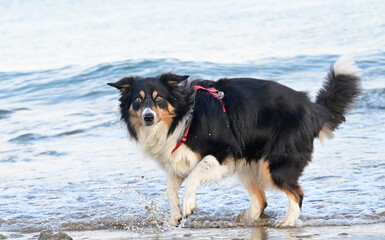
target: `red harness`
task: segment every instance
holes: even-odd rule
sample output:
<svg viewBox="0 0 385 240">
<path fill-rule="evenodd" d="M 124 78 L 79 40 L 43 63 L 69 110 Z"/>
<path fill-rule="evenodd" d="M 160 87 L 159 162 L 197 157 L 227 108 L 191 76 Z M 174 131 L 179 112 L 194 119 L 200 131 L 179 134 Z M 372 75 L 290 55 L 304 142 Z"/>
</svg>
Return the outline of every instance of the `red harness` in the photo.
<svg viewBox="0 0 385 240">
<path fill-rule="evenodd" d="M 224 104 L 222 100 L 224 96 L 224 92 L 218 90 L 213 87 L 209 89 L 203 87 L 198 85 L 197 85 L 193 87 L 196 90 L 203 90 L 209 92 L 209 93 L 220 101 L 222 105 L 223 111 L 226 115 L 226 110 Z M 171 154 L 175 152 L 182 144 L 186 142 L 188 133 L 191 125 L 192 119 L 191 117 L 188 124 L 188 125 L 183 135 L 179 141 L 176 146 L 171 153 Z"/>
</svg>

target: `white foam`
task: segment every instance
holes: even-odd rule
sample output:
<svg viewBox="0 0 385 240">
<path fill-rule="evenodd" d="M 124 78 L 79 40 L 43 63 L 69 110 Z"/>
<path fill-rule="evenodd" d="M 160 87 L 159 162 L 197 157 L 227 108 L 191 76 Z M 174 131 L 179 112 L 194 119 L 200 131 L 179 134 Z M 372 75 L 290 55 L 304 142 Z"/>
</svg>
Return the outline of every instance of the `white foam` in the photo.
<svg viewBox="0 0 385 240">
<path fill-rule="evenodd" d="M 352 75 L 356 76 L 360 73 L 360 69 L 356 64 L 354 60 L 350 57 L 346 56 L 341 56 L 334 64 L 334 71 L 336 76 L 339 75 Z"/>
</svg>

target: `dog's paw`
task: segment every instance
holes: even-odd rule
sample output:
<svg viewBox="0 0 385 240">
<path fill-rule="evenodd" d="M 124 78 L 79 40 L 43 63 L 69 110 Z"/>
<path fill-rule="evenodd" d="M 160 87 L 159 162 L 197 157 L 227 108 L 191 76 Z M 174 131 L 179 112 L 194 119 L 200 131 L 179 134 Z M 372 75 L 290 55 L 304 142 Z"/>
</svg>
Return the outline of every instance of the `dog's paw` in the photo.
<svg viewBox="0 0 385 240">
<path fill-rule="evenodd" d="M 185 218 L 192 214 L 194 209 L 196 208 L 196 203 L 195 194 L 189 193 L 185 194 L 183 200 L 183 217 L 185 217 Z"/>
<path fill-rule="evenodd" d="M 286 218 L 285 216 L 285 218 L 276 224 L 275 227 L 279 228 L 292 227 L 296 227 L 297 225 L 297 219 L 290 218 Z"/>
<path fill-rule="evenodd" d="M 247 209 L 243 211 L 236 217 L 236 222 L 253 222 L 259 219 L 260 217 L 260 213 L 258 212 L 253 212 L 249 209 Z"/>
<path fill-rule="evenodd" d="M 174 216 L 170 216 L 168 221 L 169 225 L 175 227 L 179 225 L 182 218 L 182 216 L 179 212 L 179 214 Z"/>
</svg>

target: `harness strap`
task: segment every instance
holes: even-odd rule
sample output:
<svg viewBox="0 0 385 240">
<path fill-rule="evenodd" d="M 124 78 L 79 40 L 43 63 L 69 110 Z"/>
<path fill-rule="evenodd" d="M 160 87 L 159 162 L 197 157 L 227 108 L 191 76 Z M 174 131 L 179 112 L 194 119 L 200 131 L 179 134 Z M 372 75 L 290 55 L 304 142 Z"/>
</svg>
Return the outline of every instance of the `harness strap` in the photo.
<svg viewBox="0 0 385 240">
<path fill-rule="evenodd" d="M 209 89 L 203 87 L 198 85 L 197 85 L 193 87 L 195 88 L 193 89 L 198 90 L 203 90 L 209 92 L 211 94 L 221 102 L 224 114 L 225 112 L 226 114 L 226 110 L 224 104 L 222 100 L 224 97 L 224 92 L 218 90 L 213 87 Z"/>
<path fill-rule="evenodd" d="M 224 104 L 222 100 L 224 97 L 224 92 L 218 90 L 213 87 L 209 89 L 203 87 L 198 85 L 197 85 L 193 87 L 196 90 L 203 90 L 208 92 L 213 96 L 219 100 L 221 102 L 223 111 L 225 114 L 226 119 L 228 126 L 229 127 L 230 127 L 230 123 Z M 183 135 L 179 141 L 176 146 L 172 151 L 171 154 L 175 152 L 182 144 L 186 142 L 188 133 L 191 125 L 192 119 L 192 114 L 191 116 L 186 129 Z"/>
<path fill-rule="evenodd" d="M 189 133 L 190 125 L 191 127 L 192 115 L 190 118 L 186 129 L 185 132 L 179 141 L 176 146 L 171 153 L 171 154 L 175 152 L 182 144 L 186 142 L 188 133 Z"/>
</svg>

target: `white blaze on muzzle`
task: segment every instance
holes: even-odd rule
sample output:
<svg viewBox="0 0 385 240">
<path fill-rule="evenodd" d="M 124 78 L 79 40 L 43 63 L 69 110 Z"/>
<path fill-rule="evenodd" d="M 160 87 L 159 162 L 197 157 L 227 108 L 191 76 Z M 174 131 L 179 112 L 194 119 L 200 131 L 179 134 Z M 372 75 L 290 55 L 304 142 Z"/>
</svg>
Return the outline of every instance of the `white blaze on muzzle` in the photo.
<svg viewBox="0 0 385 240">
<path fill-rule="evenodd" d="M 142 115 L 142 119 L 141 119 L 143 124 L 147 126 L 153 125 L 156 121 L 156 114 L 150 107 L 146 107 L 143 112 Z"/>
</svg>

